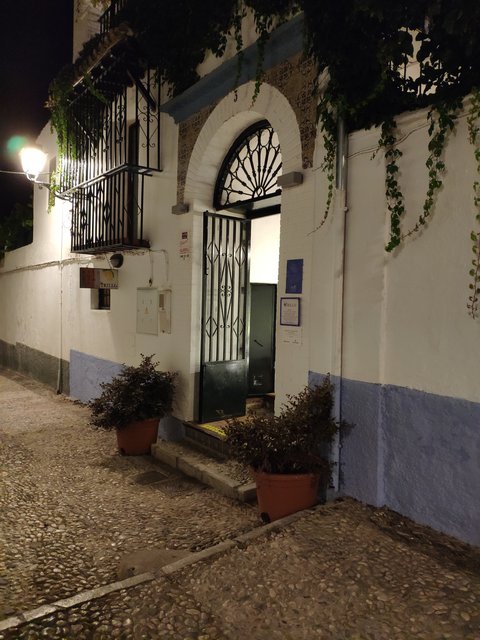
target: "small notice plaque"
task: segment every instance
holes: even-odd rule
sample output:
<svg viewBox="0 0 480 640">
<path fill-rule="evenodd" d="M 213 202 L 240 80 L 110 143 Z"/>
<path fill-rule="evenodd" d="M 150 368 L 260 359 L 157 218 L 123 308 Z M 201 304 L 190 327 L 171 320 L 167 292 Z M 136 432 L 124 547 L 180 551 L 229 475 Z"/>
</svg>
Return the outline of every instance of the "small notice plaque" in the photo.
<svg viewBox="0 0 480 640">
<path fill-rule="evenodd" d="M 300 326 L 300 297 L 282 297 L 280 300 L 280 324 L 284 326 Z"/>
<path fill-rule="evenodd" d="M 180 257 L 184 259 L 190 257 L 190 253 L 191 249 L 190 247 L 189 232 L 187 231 L 182 231 L 180 236 L 179 253 Z"/>
</svg>

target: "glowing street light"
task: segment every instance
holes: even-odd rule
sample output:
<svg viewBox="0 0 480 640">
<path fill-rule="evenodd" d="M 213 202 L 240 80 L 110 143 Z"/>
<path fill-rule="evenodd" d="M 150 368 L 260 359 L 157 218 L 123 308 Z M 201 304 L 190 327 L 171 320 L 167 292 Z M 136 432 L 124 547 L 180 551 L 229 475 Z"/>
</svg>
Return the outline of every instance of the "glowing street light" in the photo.
<svg viewBox="0 0 480 640">
<path fill-rule="evenodd" d="M 28 179 L 34 182 L 38 182 L 38 177 L 43 171 L 46 165 L 48 156 L 38 147 L 23 147 L 19 153 L 23 172 L 25 173 Z"/>
</svg>

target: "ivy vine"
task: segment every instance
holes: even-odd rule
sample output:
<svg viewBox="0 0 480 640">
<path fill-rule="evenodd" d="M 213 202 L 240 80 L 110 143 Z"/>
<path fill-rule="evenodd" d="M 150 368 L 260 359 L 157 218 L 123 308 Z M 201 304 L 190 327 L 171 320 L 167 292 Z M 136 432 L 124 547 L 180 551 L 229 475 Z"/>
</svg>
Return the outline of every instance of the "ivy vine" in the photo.
<svg viewBox="0 0 480 640">
<path fill-rule="evenodd" d="M 317 0 L 206 0 L 198 4 L 188 0 L 125 0 L 113 15 L 112 27 L 127 22 L 134 34 L 133 38 L 139 56 L 149 68 L 157 69 L 173 95 L 178 95 L 198 80 L 197 68 L 209 51 L 218 57 L 224 54 L 228 40 L 233 37 L 236 44 L 237 67 L 234 89 L 240 81 L 243 57 L 242 22 L 248 9 L 252 10 L 257 32 L 257 61 L 253 102 L 258 96 L 263 78 L 265 50 L 271 31 L 295 12 L 304 12 L 305 51 L 316 63 L 318 76 L 328 70 L 329 82 L 320 102 L 319 115 L 325 147 L 325 157 L 322 166 L 328 181 L 325 210 L 320 226 L 327 220 L 333 199 L 336 126 L 335 117 L 342 117 L 351 130 L 383 125 L 379 144 L 385 150 L 387 207 L 390 214 L 390 237 L 385 250 L 391 251 L 404 240 L 420 231 L 431 218 L 445 168 L 443 156 L 447 137 L 454 127 L 461 99 L 480 86 L 480 39 L 477 32 L 480 19 L 480 3 L 468 0 L 404 0 L 397 2 L 380 2 L 376 0 L 322 0 L 321 11 Z M 429 107 L 428 188 L 422 211 L 415 225 L 405 233 L 400 230 L 406 207 L 398 180 L 401 155 L 396 138 L 395 116 L 400 112 Z M 64 153 L 67 141 L 68 109 L 73 97 L 73 81 L 90 55 L 101 43 L 101 36 L 96 36 L 84 46 L 75 67 L 64 70 L 51 85 L 52 124 L 57 133 L 60 156 Z M 475 256 L 471 275 L 473 279 L 469 311 L 475 317 L 479 312 L 479 232 L 472 232 Z M 476 159 L 480 166 L 477 141 L 480 137 L 476 123 L 469 128 Z M 407 72 L 407 65 L 415 58 L 421 65 L 421 74 L 413 79 Z M 480 187 L 477 181 L 474 186 L 474 206 L 480 211 Z"/>
<path fill-rule="evenodd" d="M 399 168 L 398 163 L 403 154 L 401 150 L 397 147 L 396 128 L 396 121 L 392 118 L 388 118 L 382 125 L 379 147 L 384 149 L 386 165 L 385 170 L 385 182 L 387 203 L 387 207 L 390 213 L 390 238 L 385 248 L 388 253 L 400 245 L 401 239 L 401 233 L 400 226 L 401 218 L 405 212 L 404 196 L 400 189 L 398 181 Z"/>
<path fill-rule="evenodd" d="M 326 222 L 328 218 L 333 200 L 335 177 L 336 141 L 337 120 L 335 115 L 327 98 L 320 101 L 318 112 L 321 124 L 321 129 L 325 150 L 323 160 L 320 168 L 325 173 L 327 181 L 327 193 L 324 212 L 323 216 L 320 222 L 308 235 L 310 235 L 320 229 Z"/>
<path fill-rule="evenodd" d="M 426 163 L 428 171 L 428 185 L 426 198 L 424 202 L 423 209 L 415 225 L 408 231 L 400 236 L 401 241 L 419 232 L 427 223 L 433 212 L 437 194 L 443 183 L 442 178 L 445 171 L 444 152 L 449 132 L 453 131 L 456 123 L 458 112 L 462 105 L 462 100 L 459 99 L 447 102 L 443 101 L 438 103 L 430 109 L 427 118 L 430 123 L 428 129 L 429 139 L 428 148 L 429 154 Z"/>
<path fill-rule="evenodd" d="M 479 317 L 480 293 L 480 183 L 477 179 L 473 184 L 475 213 L 476 230 L 472 230 L 471 235 L 473 258 L 471 261 L 472 267 L 469 272 L 471 279 L 469 286 L 470 294 L 468 297 L 467 308 L 470 316 L 475 319 Z M 480 176 L 480 128 L 479 124 L 480 114 L 480 90 L 476 87 L 472 92 L 472 100 L 469 115 L 467 121 L 469 139 L 474 149 L 474 155 L 476 163 L 477 172 Z"/>
</svg>

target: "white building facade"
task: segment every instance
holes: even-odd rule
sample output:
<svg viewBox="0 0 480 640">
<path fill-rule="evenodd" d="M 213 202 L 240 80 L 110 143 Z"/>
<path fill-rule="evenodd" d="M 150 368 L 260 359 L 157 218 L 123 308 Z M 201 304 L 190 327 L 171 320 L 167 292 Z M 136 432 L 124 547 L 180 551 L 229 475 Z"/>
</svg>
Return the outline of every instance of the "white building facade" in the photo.
<svg viewBox="0 0 480 640">
<path fill-rule="evenodd" d="M 151 114 L 159 128 L 158 166 L 135 174 L 133 186 L 116 188 L 126 199 L 132 188 L 137 202 L 141 182 L 144 190 L 141 211 L 143 244 L 114 242 L 99 247 L 94 228 L 115 200 L 86 185 L 84 203 L 104 199 L 93 222 L 77 217 L 87 210 L 59 198 L 48 213 L 48 190 L 35 187 L 33 244 L 7 253 L 0 267 L 0 364 L 28 373 L 84 402 L 98 394 L 99 384 L 118 372 L 122 363 L 137 364 L 141 354 L 154 354 L 161 367 L 179 372 L 175 414 L 178 437 L 184 422 L 211 421 L 225 398 L 238 407 L 263 379 L 248 379 L 248 335 L 252 313 L 249 284 L 273 295 L 274 389 L 277 410 L 288 395 L 331 374 L 335 387 L 337 416 L 354 425 L 334 447 L 335 490 L 376 506 L 385 505 L 413 519 L 480 546 L 480 384 L 478 374 L 480 322 L 467 316 L 466 307 L 476 166 L 463 115 L 446 148 L 446 173 L 429 226 L 390 255 L 383 250 L 389 234 L 385 190 L 385 161 L 382 152 L 372 156 L 378 145 L 379 130 L 352 132 L 348 135 L 345 188 L 336 189 L 331 211 L 323 224 L 328 184 L 322 167 L 324 148 L 311 91 L 315 76 L 314 64 L 302 56 L 302 16 L 298 16 L 273 33 L 265 52 L 265 73 L 258 97 L 252 105 L 256 49 L 254 32 L 246 24 L 244 62 L 238 89 L 231 89 L 237 62 L 229 48 L 223 58 L 208 58 L 199 69 L 202 80 L 172 100 L 163 87 Z M 225 167 L 225 161 L 246 132 L 273 131 L 271 143 L 281 161 L 273 187 L 233 205 L 221 205 L 222 175 L 239 174 L 238 163 Z M 403 155 L 401 179 L 406 199 L 406 227 L 417 219 L 427 190 L 427 113 L 415 112 L 398 117 Z M 80 286 L 80 269 L 112 271 L 111 256 L 120 253 L 124 262 L 117 272 L 118 286 L 106 294 Z M 47 126 L 37 140 L 53 159 L 58 155 L 55 140 Z M 141 147 L 134 159 L 127 157 L 124 164 L 144 167 Z M 71 250 L 76 235 L 86 229 L 81 250 Z M 78 12 L 77 34 L 84 28 L 85 12 Z M 207 251 L 217 244 L 217 257 Z M 229 254 L 218 270 L 215 263 Z M 127 90 L 132 101 L 136 86 Z"/>
</svg>

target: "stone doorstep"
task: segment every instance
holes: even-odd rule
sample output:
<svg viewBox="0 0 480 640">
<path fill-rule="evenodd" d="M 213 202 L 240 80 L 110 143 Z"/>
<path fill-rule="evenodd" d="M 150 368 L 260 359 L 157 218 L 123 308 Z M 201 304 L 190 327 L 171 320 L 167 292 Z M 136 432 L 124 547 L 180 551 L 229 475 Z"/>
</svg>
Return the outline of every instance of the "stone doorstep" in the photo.
<svg viewBox="0 0 480 640">
<path fill-rule="evenodd" d="M 254 482 L 244 483 L 239 483 L 237 480 L 219 472 L 215 462 L 210 462 L 207 456 L 202 456 L 202 461 L 199 460 L 199 455 L 191 455 L 186 451 L 180 451 L 178 447 L 166 441 L 162 441 L 152 445 L 151 452 L 152 456 L 168 466 L 211 487 L 223 495 L 242 502 L 253 502 L 256 498 L 256 487 Z"/>
</svg>

